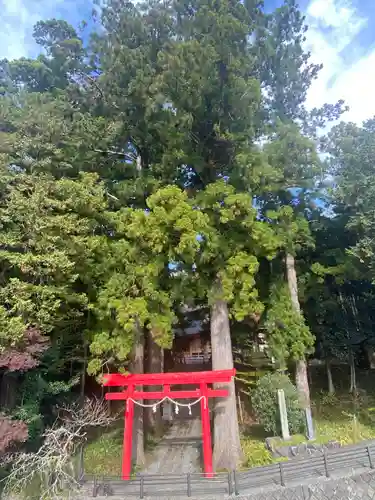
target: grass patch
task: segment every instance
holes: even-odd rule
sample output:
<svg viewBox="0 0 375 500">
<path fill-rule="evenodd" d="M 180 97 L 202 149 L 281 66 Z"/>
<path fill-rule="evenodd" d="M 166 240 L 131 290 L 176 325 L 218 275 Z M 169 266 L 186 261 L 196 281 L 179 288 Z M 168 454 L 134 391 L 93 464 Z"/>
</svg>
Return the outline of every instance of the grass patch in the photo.
<svg viewBox="0 0 375 500">
<path fill-rule="evenodd" d="M 343 446 L 368 440 L 375 439 L 375 412 L 371 411 L 375 406 L 375 398 L 366 394 L 354 398 L 346 393 L 341 396 L 330 396 L 326 394 L 316 394 L 312 402 L 313 419 L 316 435 L 315 443 L 324 444 L 335 440 Z M 241 440 L 245 458 L 243 467 L 252 467 L 270 464 L 277 461 L 265 447 L 265 440 L 267 436 L 258 425 L 251 425 L 243 434 Z M 281 445 L 291 446 L 300 444 L 308 441 L 304 435 L 296 435 L 291 437 L 290 441 L 285 442 L 280 438 L 275 438 L 273 443 L 277 446 Z"/>
<path fill-rule="evenodd" d="M 296 434 L 298 435 L 291 435 L 290 440 L 284 441 L 281 437 L 277 437 L 271 438 L 271 446 L 272 448 L 282 446 L 295 446 L 306 442 L 306 436 L 305 436 L 301 434 Z"/>
<path fill-rule="evenodd" d="M 261 425 L 255 424 L 246 429 L 241 435 L 241 440 L 242 448 L 245 458 L 242 467 L 244 469 L 271 464 L 280 461 L 272 456 L 272 453 L 265 447 L 265 439 L 267 435 Z"/>
<path fill-rule="evenodd" d="M 264 441 L 262 441 L 257 438 L 253 438 L 248 435 L 242 435 L 241 438 L 242 449 L 245 457 L 242 467 L 245 469 L 260 466 L 267 465 L 276 462 L 269 450 L 266 449 Z"/>
<path fill-rule="evenodd" d="M 93 436 L 85 448 L 84 457 L 84 468 L 86 474 L 112 476 L 121 476 L 123 445 L 123 440 L 124 434 L 123 421 L 121 420 L 109 429 L 103 431 L 103 429 L 99 430 L 97 435 Z M 149 453 L 152 452 L 162 438 L 162 436 L 153 436 L 150 434 L 145 434 L 145 451 Z M 169 427 L 165 426 L 164 431 Z"/>
<path fill-rule="evenodd" d="M 315 423 L 317 436 L 316 441 L 323 444 L 333 440 L 338 442 L 342 445 L 352 444 L 371 439 L 375 439 L 375 429 L 357 421 L 356 422 L 352 420 L 336 422 L 331 421 L 317 420 Z"/>
<path fill-rule="evenodd" d="M 117 476 L 121 475 L 121 466 L 123 443 L 123 428 L 115 428 L 104 432 L 86 446 L 84 455 L 85 473 L 96 475 Z"/>
<path fill-rule="evenodd" d="M 287 460 L 287 458 L 281 457 L 277 458 L 273 457 L 272 453 L 267 449 L 266 449 L 264 441 L 260 441 L 259 439 L 252 439 L 251 437 L 244 435 L 241 436 L 241 441 L 243 452 L 245 456 L 245 459 L 242 465 L 242 470 L 248 469 L 254 467 L 269 465 L 273 463 L 277 463 L 282 462 Z"/>
<path fill-rule="evenodd" d="M 358 443 L 366 440 L 375 439 L 375 422 L 371 407 L 374 406 L 374 395 L 369 395 L 364 391 L 355 397 L 344 394 L 340 397 L 320 393 L 313 399 L 313 415 L 318 442 L 324 443 L 330 440 L 334 440 L 343 445 Z"/>
</svg>

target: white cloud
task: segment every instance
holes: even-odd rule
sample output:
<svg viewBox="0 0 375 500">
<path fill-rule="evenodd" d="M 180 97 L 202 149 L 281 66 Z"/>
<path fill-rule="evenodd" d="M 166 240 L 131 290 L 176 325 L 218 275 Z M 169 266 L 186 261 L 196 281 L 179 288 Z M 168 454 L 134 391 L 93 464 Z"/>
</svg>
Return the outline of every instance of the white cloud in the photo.
<svg viewBox="0 0 375 500">
<path fill-rule="evenodd" d="M 38 53 L 38 49 L 32 37 L 33 26 L 37 21 L 54 17 L 66 19 L 74 25 L 77 25 L 82 19 L 87 18 L 90 13 L 93 0 L 0 0 L 0 23 L 1 27 L 0 36 L 0 59 L 5 57 L 9 59 L 18 58 L 24 56 L 34 56 Z"/>
<path fill-rule="evenodd" d="M 32 12 L 28 10 L 25 3 L 20 0 L 0 0 L 1 12 L 0 17 L 1 19 L 2 31 L 0 35 L 0 56 L 9 58 L 10 59 L 27 55 L 29 43 L 27 39 L 30 34 L 30 29 L 36 20 Z"/>
<path fill-rule="evenodd" d="M 364 55 L 361 47 L 356 45 L 356 37 L 368 22 L 348 0 L 311 0 L 306 12 L 308 24 L 310 28 L 307 35 L 307 48 L 311 51 L 313 63 L 323 63 L 323 69 L 308 94 L 308 103 L 310 107 L 319 106 L 326 102 L 334 103 L 339 99 L 344 99 L 350 110 L 342 118 L 359 123 L 375 114 L 375 101 L 373 97 L 373 88 L 375 88 L 375 49 Z M 354 55 L 351 61 L 343 57 L 343 53 Z"/>
</svg>

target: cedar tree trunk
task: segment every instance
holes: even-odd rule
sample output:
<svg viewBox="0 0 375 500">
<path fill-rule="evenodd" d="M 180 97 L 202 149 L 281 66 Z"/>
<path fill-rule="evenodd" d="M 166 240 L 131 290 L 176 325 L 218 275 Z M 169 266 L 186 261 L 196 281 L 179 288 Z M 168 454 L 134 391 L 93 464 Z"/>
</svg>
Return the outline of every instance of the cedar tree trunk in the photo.
<svg viewBox="0 0 375 500">
<path fill-rule="evenodd" d="M 328 390 L 329 394 L 334 394 L 335 390 L 334 384 L 333 381 L 331 366 L 331 362 L 330 359 L 326 359 L 327 381 L 328 379 Z"/>
<path fill-rule="evenodd" d="M 238 421 L 234 379 L 227 385 L 223 385 L 229 389 L 229 397 L 216 399 L 214 419 L 214 438 L 213 461 L 215 470 L 225 469 L 230 470 L 235 470 L 241 461 L 243 457 L 240 439 L 239 426 Z M 213 370 L 233 369 L 233 359 L 229 320 L 228 307 L 226 302 L 222 300 L 217 300 L 213 305 L 211 309 L 211 334 L 212 356 L 212 366 Z M 215 384 L 215 389 L 223 386 L 219 384 Z"/>
<path fill-rule="evenodd" d="M 354 393 L 355 392 L 357 391 L 356 376 L 355 358 L 352 351 L 351 350 L 349 355 L 350 373 L 350 392 Z"/>
<path fill-rule="evenodd" d="M 146 373 L 164 373 L 164 354 L 163 350 L 155 341 L 151 330 L 147 330 L 147 345 L 146 368 Z M 152 408 L 145 409 L 146 430 L 157 436 L 161 436 L 163 432 L 162 411 L 161 405 L 158 405 L 156 413 L 153 412 Z M 149 390 L 155 390 L 154 386 L 149 386 Z M 151 404 L 155 402 L 150 400 L 146 403 Z"/>
<path fill-rule="evenodd" d="M 308 379 L 306 358 L 298 360 L 296 364 L 296 385 L 303 408 L 310 408 L 310 393 Z M 295 311 L 301 315 L 301 311 L 298 296 L 298 289 L 294 255 L 287 253 L 286 256 L 286 275 L 291 298 L 292 305 Z"/>
<path fill-rule="evenodd" d="M 137 466 L 141 467 L 145 464 L 144 445 L 144 421 L 143 417 L 144 411 L 143 407 L 135 404 L 134 412 L 133 433 L 132 460 Z M 131 373 L 138 374 L 144 373 L 144 333 L 142 328 L 137 327 L 135 331 L 134 345 L 131 359 L 130 368 Z M 139 399 L 139 403 L 143 403 L 143 401 Z M 138 390 L 142 390 L 141 386 Z"/>
<path fill-rule="evenodd" d="M 83 361 L 82 366 L 81 381 L 80 394 L 81 406 L 83 406 L 85 398 L 86 375 L 87 368 L 88 354 L 88 343 L 84 338 L 83 341 Z"/>
<path fill-rule="evenodd" d="M 0 409 L 11 410 L 16 406 L 16 398 L 18 382 L 18 376 L 17 372 L 12 372 L 6 371 L 3 375 L 2 379 L 0 378 L 1 382 L 0 395 Z"/>
</svg>

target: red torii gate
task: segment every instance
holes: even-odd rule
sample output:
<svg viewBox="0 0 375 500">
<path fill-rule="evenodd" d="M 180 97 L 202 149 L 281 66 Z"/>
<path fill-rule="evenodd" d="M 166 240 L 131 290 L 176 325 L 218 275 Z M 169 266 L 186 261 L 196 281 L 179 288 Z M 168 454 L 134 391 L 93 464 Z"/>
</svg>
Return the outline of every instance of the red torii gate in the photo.
<svg viewBox="0 0 375 500">
<path fill-rule="evenodd" d="M 212 477 L 213 472 L 212 459 L 212 448 L 208 398 L 215 397 L 225 397 L 229 395 L 227 389 L 210 389 L 207 384 L 218 383 L 229 383 L 235 374 L 235 368 L 230 370 L 195 372 L 144 374 L 109 374 L 104 376 L 104 386 L 126 387 L 124 391 L 113 393 L 106 393 L 105 398 L 109 400 L 125 400 L 126 404 L 124 424 L 124 438 L 122 468 L 122 479 L 129 480 L 131 475 L 132 436 L 134 412 L 134 402 L 138 400 L 160 400 L 164 398 L 179 399 L 195 398 L 200 400 L 202 424 L 203 450 L 204 468 L 206 477 Z M 171 385 L 181 385 L 189 385 L 199 384 L 199 388 L 190 390 L 171 391 Z M 142 390 L 136 390 L 136 387 L 145 385 L 162 386 L 162 391 L 146 392 Z"/>
</svg>

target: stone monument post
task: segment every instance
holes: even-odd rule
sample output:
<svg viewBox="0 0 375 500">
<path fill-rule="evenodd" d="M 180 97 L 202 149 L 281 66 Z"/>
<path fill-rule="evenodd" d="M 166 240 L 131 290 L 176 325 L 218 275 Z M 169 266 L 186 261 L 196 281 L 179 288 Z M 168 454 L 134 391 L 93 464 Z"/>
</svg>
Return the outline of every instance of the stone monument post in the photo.
<svg viewBox="0 0 375 500">
<path fill-rule="evenodd" d="M 278 401 L 280 416 L 281 427 L 282 433 L 282 437 L 284 441 L 290 440 L 290 435 L 289 430 L 287 413 L 285 397 L 284 391 L 281 389 L 282 390 L 278 390 Z"/>
</svg>

